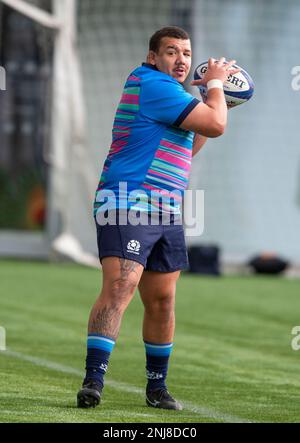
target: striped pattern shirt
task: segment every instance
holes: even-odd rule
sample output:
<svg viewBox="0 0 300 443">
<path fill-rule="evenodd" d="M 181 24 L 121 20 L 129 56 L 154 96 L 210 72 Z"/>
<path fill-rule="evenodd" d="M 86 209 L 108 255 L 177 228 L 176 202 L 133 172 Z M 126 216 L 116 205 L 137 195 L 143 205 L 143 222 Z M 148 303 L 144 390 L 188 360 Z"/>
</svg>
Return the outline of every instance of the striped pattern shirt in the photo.
<svg viewBox="0 0 300 443">
<path fill-rule="evenodd" d="M 179 214 L 183 193 L 187 186 L 191 163 L 193 139 L 194 133 L 180 128 L 180 124 L 200 101 L 185 91 L 182 85 L 170 76 L 159 71 L 152 65 L 144 64 L 129 75 L 124 88 L 115 116 L 112 133 L 112 142 L 105 162 L 96 193 L 94 208 L 94 216 L 99 211 L 118 208 L 127 209 L 133 209 L 146 212 L 155 211 Z"/>
</svg>

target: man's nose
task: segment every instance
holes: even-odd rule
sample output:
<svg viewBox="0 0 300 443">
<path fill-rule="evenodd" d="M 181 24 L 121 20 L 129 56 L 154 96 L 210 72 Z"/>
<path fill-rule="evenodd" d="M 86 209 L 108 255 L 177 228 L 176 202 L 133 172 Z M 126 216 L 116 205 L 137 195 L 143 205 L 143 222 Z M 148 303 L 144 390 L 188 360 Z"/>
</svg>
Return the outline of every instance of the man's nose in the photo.
<svg viewBox="0 0 300 443">
<path fill-rule="evenodd" d="M 186 64 L 185 63 L 185 58 L 183 53 L 178 53 L 177 60 L 178 65 L 180 63 Z"/>
</svg>

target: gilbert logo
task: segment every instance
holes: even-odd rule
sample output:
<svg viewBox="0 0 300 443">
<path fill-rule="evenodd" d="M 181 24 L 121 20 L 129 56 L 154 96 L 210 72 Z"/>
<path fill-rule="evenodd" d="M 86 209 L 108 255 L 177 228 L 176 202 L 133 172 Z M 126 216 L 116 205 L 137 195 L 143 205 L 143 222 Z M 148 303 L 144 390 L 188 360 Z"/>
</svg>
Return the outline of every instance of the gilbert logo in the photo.
<svg viewBox="0 0 300 443">
<path fill-rule="evenodd" d="M 237 77 L 231 74 L 230 74 L 227 79 L 227 81 L 235 85 L 241 89 L 243 89 L 245 84 L 247 83 L 243 81 Z M 204 75 L 208 68 L 207 66 L 203 66 L 202 68 L 201 66 L 200 72 Z"/>
<path fill-rule="evenodd" d="M 141 246 L 140 244 L 141 243 L 136 240 L 132 240 L 128 242 L 127 247 L 127 252 L 131 252 L 131 253 L 139 255 L 139 251 Z"/>
</svg>

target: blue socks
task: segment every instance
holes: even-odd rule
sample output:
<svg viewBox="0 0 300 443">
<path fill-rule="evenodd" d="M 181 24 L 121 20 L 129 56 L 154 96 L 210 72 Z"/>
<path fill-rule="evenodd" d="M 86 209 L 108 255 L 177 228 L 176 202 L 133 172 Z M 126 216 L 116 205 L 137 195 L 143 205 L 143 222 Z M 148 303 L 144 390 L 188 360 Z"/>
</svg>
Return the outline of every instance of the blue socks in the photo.
<svg viewBox="0 0 300 443">
<path fill-rule="evenodd" d="M 86 376 L 84 380 L 84 384 L 88 379 L 91 379 L 99 384 L 101 388 L 103 388 L 104 380 L 104 376 L 107 370 L 109 358 L 116 342 L 111 338 L 96 334 L 88 334 L 87 345 L 86 370 Z"/>
<path fill-rule="evenodd" d="M 148 381 L 147 387 L 147 391 L 149 391 L 161 388 L 166 388 L 165 382 L 167 375 L 169 358 L 173 347 L 173 343 L 161 344 L 157 344 L 151 343 L 144 341 L 146 354 L 146 373 Z"/>
<path fill-rule="evenodd" d="M 104 384 L 104 376 L 107 370 L 110 355 L 115 345 L 115 341 L 111 338 L 97 334 L 89 334 L 87 341 L 86 374 L 84 382 L 91 379 L 97 383 L 102 389 Z M 149 391 L 161 388 L 167 388 L 165 383 L 167 375 L 169 358 L 173 347 L 173 343 L 161 344 L 155 344 L 144 341 L 146 354 L 146 371 L 148 382 L 147 387 L 147 391 Z"/>
</svg>

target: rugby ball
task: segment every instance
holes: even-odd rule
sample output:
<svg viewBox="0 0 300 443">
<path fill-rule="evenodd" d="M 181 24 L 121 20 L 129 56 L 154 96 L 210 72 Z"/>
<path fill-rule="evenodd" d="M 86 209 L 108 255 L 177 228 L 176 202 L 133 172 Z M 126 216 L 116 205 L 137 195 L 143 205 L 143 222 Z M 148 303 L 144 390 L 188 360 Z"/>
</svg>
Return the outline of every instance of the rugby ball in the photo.
<svg viewBox="0 0 300 443">
<path fill-rule="evenodd" d="M 224 91 L 227 107 L 230 108 L 237 106 L 248 101 L 252 97 L 254 90 L 254 83 L 250 75 L 243 69 L 237 65 L 233 65 L 234 68 L 239 68 L 241 71 L 235 74 L 230 74 L 224 84 Z M 207 70 L 208 63 L 207 61 L 202 63 L 195 69 L 194 74 L 194 80 L 202 79 L 204 75 Z M 197 86 L 204 101 L 206 100 L 207 96 L 207 87 L 202 85 Z"/>
</svg>

